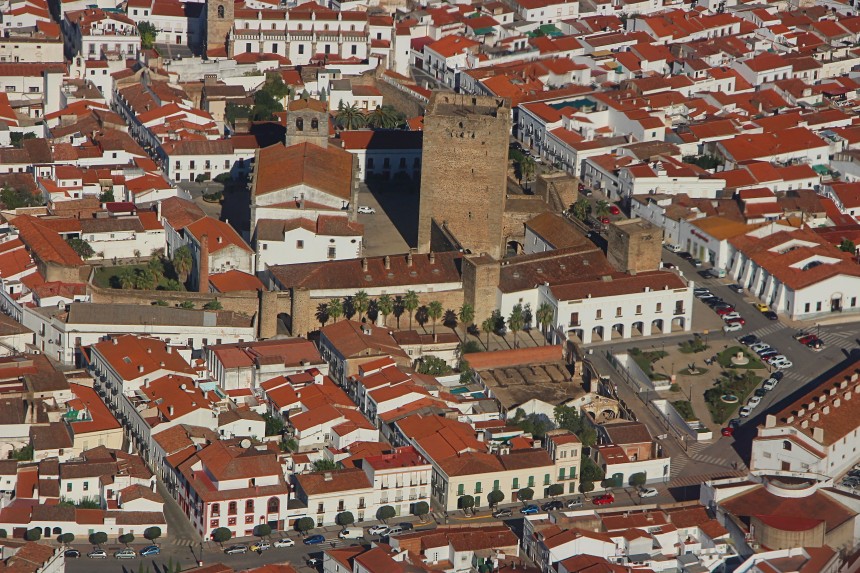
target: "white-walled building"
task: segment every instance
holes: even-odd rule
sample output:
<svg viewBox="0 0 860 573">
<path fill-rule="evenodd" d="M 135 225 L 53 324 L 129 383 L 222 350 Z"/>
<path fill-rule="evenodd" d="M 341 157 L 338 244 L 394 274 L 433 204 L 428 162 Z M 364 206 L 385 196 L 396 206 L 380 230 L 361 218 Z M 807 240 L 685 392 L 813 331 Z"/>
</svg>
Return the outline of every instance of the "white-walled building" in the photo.
<svg viewBox="0 0 860 573">
<path fill-rule="evenodd" d="M 386 180 L 406 177 L 414 181 L 420 181 L 423 131 L 391 130 L 353 130 L 340 132 L 336 141 L 340 143 L 341 147 L 357 157 L 357 176 L 364 181 L 381 179 Z"/>
<path fill-rule="evenodd" d="M 351 512 L 356 522 L 367 520 L 375 520 L 379 504 L 378 500 L 381 492 L 377 490 L 362 468 L 349 468 L 347 469 L 299 474 L 294 475 L 294 498 L 306 507 L 308 516 L 315 519 L 317 527 L 336 524 L 337 514 L 347 511 Z"/>
</svg>

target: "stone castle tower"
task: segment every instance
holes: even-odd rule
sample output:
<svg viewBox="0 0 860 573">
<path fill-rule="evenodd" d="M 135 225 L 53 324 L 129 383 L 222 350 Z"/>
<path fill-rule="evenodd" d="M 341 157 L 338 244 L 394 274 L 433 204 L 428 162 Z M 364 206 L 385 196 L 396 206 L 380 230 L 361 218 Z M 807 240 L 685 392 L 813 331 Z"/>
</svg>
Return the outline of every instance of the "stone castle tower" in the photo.
<svg viewBox="0 0 860 573">
<path fill-rule="evenodd" d="M 639 218 L 618 221 L 608 226 L 607 231 L 608 236 L 607 259 L 619 272 L 642 272 L 658 270 L 661 266 L 663 230 Z"/>
<path fill-rule="evenodd" d="M 497 259 L 503 254 L 503 217 L 505 206 L 511 113 L 509 101 L 499 98 L 438 92 L 433 94 L 425 114 L 419 214 L 418 251 L 445 250 L 457 245 L 476 254 L 484 252 Z"/>
<path fill-rule="evenodd" d="M 285 145 L 289 146 L 305 142 L 313 144 L 324 148 L 328 146 L 329 132 L 329 115 L 326 103 L 315 99 L 300 99 L 290 102 L 287 108 Z"/>
<path fill-rule="evenodd" d="M 225 58 L 229 56 L 229 35 L 232 29 L 235 17 L 234 12 L 234 0 L 206 0 L 205 40 L 204 53 L 209 58 Z"/>
</svg>

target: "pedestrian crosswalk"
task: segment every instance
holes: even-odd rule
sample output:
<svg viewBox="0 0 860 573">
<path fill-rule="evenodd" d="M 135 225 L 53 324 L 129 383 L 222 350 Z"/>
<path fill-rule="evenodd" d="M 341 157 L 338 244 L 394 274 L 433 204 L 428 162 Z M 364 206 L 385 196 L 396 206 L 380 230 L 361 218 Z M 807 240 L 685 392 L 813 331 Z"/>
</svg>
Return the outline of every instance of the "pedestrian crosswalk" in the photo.
<svg viewBox="0 0 860 573">
<path fill-rule="evenodd" d="M 180 546 L 189 547 L 196 544 L 193 540 L 189 539 L 181 538 L 170 538 L 169 543 L 174 546 Z"/>
<path fill-rule="evenodd" d="M 757 329 L 751 333 L 760 338 L 768 335 L 773 334 L 787 327 L 779 322 L 773 322 L 767 326 Z"/>
<path fill-rule="evenodd" d="M 669 483 L 670 488 L 686 487 L 700 484 L 706 481 L 715 479 L 735 477 L 742 477 L 747 475 L 746 470 L 737 470 L 727 469 L 729 470 L 687 476 L 671 479 Z"/>
</svg>

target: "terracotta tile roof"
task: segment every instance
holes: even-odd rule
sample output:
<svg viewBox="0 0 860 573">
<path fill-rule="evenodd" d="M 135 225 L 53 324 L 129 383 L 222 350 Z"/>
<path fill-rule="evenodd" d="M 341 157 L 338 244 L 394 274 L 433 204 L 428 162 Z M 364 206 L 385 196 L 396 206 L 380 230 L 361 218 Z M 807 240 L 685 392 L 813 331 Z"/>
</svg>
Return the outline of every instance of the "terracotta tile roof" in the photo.
<svg viewBox="0 0 860 573">
<path fill-rule="evenodd" d="M 96 393 L 94 389 L 90 387 L 77 384 L 70 384 L 70 389 L 82 406 L 85 407 L 91 420 L 77 421 L 69 422 L 73 430 L 76 435 L 84 435 L 91 432 L 102 432 L 108 430 L 121 428 L 121 426 L 101 399 Z"/>
<path fill-rule="evenodd" d="M 84 263 L 80 256 L 54 231 L 42 224 L 40 220 L 28 215 L 22 215 L 15 218 L 12 224 L 18 229 L 20 238 L 24 242 L 35 257 L 47 263 L 52 263 L 70 267 L 82 267 Z"/>
<path fill-rule="evenodd" d="M 857 512 L 838 502 L 830 496 L 820 491 L 816 491 L 809 495 L 797 498 L 781 497 L 769 492 L 764 486 L 759 485 L 722 501 L 722 505 L 724 509 L 738 517 L 749 526 L 750 517 L 755 517 L 769 521 L 777 528 L 789 531 L 795 530 L 799 522 L 805 525 L 811 520 L 825 523 L 825 530 L 829 532 L 857 516 Z"/>
<path fill-rule="evenodd" d="M 176 420 L 196 410 L 210 410 L 213 405 L 220 400 L 214 392 L 203 392 L 200 388 L 196 387 L 193 379 L 185 376 L 170 374 L 151 381 L 139 389 L 150 401 L 150 406 L 155 408 L 166 422 Z"/>
<path fill-rule="evenodd" d="M 194 222 L 206 216 L 205 212 L 196 204 L 191 201 L 177 197 L 171 197 L 161 202 L 162 217 L 170 223 L 174 230 L 179 231 Z"/>
<path fill-rule="evenodd" d="M 209 247 L 210 254 L 214 254 L 221 250 L 230 246 L 234 246 L 248 252 L 254 252 L 230 224 L 207 216 L 196 221 L 185 227 L 186 232 L 200 241 L 204 235 L 208 235 Z"/>
<path fill-rule="evenodd" d="M 683 289 L 688 288 L 686 282 L 674 273 L 666 271 L 650 271 L 631 275 L 623 273 L 613 273 L 599 277 L 590 277 L 579 282 L 551 286 L 552 294 L 559 300 L 571 300 L 584 299 L 590 297 L 606 297 L 643 292 L 648 288 L 652 291 L 670 289 Z M 604 280 L 603 276 L 610 276 L 611 280 Z"/>
<path fill-rule="evenodd" d="M 278 144 L 258 150 L 255 162 L 255 172 L 253 191 L 256 196 L 304 184 L 315 189 L 345 200 L 350 200 L 352 195 L 353 167 L 353 155 L 344 150 L 333 147 L 322 148 L 310 143 L 302 143 L 288 147 Z"/>
<path fill-rule="evenodd" d="M 231 270 L 226 272 L 210 275 L 209 279 L 210 285 L 214 287 L 216 291 L 221 293 L 241 291 L 263 291 L 267 290 L 261 281 L 256 276 L 237 270 Z"/>
<path fill-rule="evenodd" d="M 259 451 L 253 448 L 245 450 L 238 447 L 230 446 L 219 440 L 208 445 L 199 451 L 196 456 L 217 481 L 225 481 L 266 476 L 278 476 L 279 480 L 283 480 L 283 473 L 275 455 L 267 450 Z"/>
<path fill-rule="evenodd" d="M 91 349 L 102 355 L 123 380 L 134 380 L 160 370 L 164 370 L 192 377 L 196 374 L 194 370 L 179 353 L 159 339 L 129 335 L 123 335 L 92 345 Z"/>
<path fill-rule="evenodd" d="M 375 354 L 385 354 L 397 356 L 405 356 L 406 354 L 395 341 L 390 330 L 384 327 L 366 325 L 350 320 L 343 320 L 325 326 L 320 330 L 321 334 L 336 348 L 341 355 L 348 359 L 359 356 L 371 356 Z"/>
<path fill-rule="evenodd" d="M 358 467 L 339 470 L 294 475 L 298 487 L 308 496 L 327 494 L 362 489 L 369 489 L 373 487 L 364 471 Z"/>
</svg>

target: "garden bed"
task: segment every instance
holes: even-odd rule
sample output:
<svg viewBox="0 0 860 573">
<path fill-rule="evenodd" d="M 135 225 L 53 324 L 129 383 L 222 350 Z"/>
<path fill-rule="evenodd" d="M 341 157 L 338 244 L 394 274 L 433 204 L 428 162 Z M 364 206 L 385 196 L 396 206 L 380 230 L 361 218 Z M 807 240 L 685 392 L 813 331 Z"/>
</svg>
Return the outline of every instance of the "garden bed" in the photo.
<svg viewBox="0 0 860 573">
<path fill-rule="evenodd" d="M 749 369 L 764 369 L 765 367 L 756 354 L 745 349 L 739 346 L 734 346 L 717 354 L 717 361 L 722 368 Z M 738 352 L 742 352 L 750 362 L 744 365 L 735 365 L 731 360 Z"/>
<path fill-rule="evenodd" d="M 631 358 L 635 361 L 637 365 L 650 380 L 664 380 L 670 378 L 662 373 L 655 373 L 653 370 L 653 364 L 662 358 L 666 357 L 668 353 L 664 351 L 648 351 L 644 352 L 635 347 L 630 349 L 628 353 Z"/>
<path fill-rule="evenodd" d="M 97 268 L 93 275 L 93 284 L 98 287 L 102 288 L 117 289 L 124 289 L 121 278 L 125 272 L 131 273 L 132 275 L 145 272 L 149 270 L 148 264 L 138 264 L 136 265 L 106 266 Z M 176 279 L 175 275 L 169 267 L 166 273 L 158 277 L 157 283 L 155 285 L 155 290 L 186 291 L 185 286 Z M 124 287 L 131 290 L 137 287 L 129 285 Z"/>
<path fill-rule="evenodd" d="M 693 421 L 698 419 L 694 412 L 692 405 L 689 401 L 685 400 L 679 400 L 671 403 L 680 416 L 686 421 Z"/>
<path fill-rule="evenodd" d="M 705 392 L 704 397 L 713 421 L 718 424 L 722 424 L 731 417 L 735 411 L 746 399 L 763 379 L 748 369 L 741 374 L 727 373 L 716 385 Z M 722 400 L 722 395 L 732 395 L 738 398 L 737 402 L 728 403 Z"/>
</svg>

